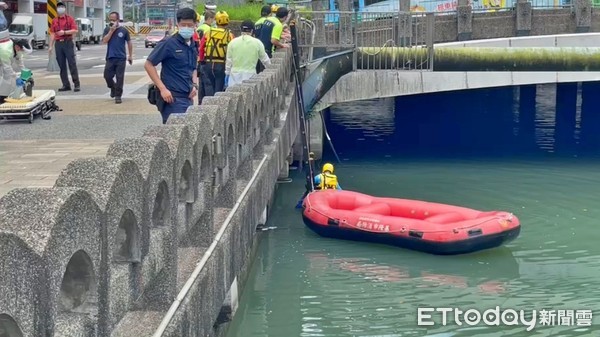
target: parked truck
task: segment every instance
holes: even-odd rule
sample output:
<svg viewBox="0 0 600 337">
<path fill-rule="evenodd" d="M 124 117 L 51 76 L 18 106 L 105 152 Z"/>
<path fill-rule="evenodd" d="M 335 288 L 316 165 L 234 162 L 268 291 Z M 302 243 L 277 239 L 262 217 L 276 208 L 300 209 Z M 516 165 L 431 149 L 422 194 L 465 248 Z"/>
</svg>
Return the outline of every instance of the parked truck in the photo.
<svg viewBox="0 0 600 337">
<path fill-rule="evenodd" d="M 32 48 L 36 47 L 42 50 L 48 42 L 47 27 L 47 14 L 17 13 L 13 15 L 13 19 L 9 27 L 9 32 L 10 38 L 17 39 L 26 39 Z"/>
<path fill-rule="evenodd" d="M 89 44 L 91 43 L 98 44 L 102 39 L 103 32 L 105 27 L 104 20 L 100 18 L 77 18 L 78 24 L 80 28 L 80 40 L 82 43 Z"/>
</svg>

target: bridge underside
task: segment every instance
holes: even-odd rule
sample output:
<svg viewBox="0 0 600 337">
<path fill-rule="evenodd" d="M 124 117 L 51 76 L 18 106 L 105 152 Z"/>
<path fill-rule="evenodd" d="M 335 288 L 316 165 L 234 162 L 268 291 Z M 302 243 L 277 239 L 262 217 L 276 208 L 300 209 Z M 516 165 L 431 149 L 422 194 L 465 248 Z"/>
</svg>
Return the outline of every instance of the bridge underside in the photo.
<svg viewBox="0 0 600 337">
<path fill-rule="evenodd" d="M 358 70 L 342 76 L 314 107 L 313 110 L 317 111 L 325 109 L 335 103 L 381 98 L 448 91 L 522 85 L 577 82 L 600 81 L 600 72 L 586 72 L 582 71 L 564 72 L 509 72 L 505 71 L 495 72 L 486 71 L 482 72 L 455 72 L 384 70 Z"/>
</svg>

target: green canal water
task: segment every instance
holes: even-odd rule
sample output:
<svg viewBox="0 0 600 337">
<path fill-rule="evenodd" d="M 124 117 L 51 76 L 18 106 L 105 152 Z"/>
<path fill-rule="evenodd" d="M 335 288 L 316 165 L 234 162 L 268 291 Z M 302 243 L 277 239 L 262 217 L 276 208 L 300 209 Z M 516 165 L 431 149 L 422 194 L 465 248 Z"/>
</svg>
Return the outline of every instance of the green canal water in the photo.
<svg viewBox="0 0 600 337">
<path fill-rule="evenodd" d="M 512 100 L 500 101 L 511 95 L 506 89 L 474 92 L 462 97 L 457 93 L 416 98 L 365 102 L 339 106 L 331 110 L 327 125 L 341 162 L 335 166 L 342 188 L 379 196 L 410 198 L 458 205 L 484 210 L 505 210 L 513 212 L 521 221 L 522 231 L 517 239 L 503 247 L 478 253 L 455 256 L 435 256 L 387 246 L 323 238 L 306 228 L 295 205 L 304 188 L 303 174 L 295 171 L 293 183 L 279 185 L 268 225 L 276 228 L 261 233 L 263 238 L 227 337 L 357 336 L 385 337 L 414 336 L 443 337 L 481 336 L 488 337 L 515 336 L 600 336 L 596 315 L 600 315 L 600 164 L 600 149 L 583 154 L 577 151 L 578 134 L 565 154 L 557 153 L 553 146 L 552 89 L 539 87 L 535 137 L 517 137 Z M 487 324 L 468 325 L 460 315 L 461 326 L 450 313 L 446 325 L 442 325 L 442 313 L 432 313 L 433 326 L 418 326 L 418 308 L 454 308 L 462 310 L 477 309 L 481 313 L 497 306 L 500 314 L 508 310 L 523 311 L 526 322 L 536 319 L 535 329 L 527 331 L 528 325 L 517 316 L 516 325 L 507 325 L 501 320 L 497 326 Z M 498 104 L 488 104 L 486 112 L 512 115 L 496 118 L 487 132 L 480 132 L 470 114 L 469 100 L 495 99 Z M 419 126 L 419 141 L 406 141 L 410 124 Z M 453 123 L 442 117 L 444 109 L 460 111 Z M 582 310 L 592 310 L 592 326 L 578 325 L 585 323 Z M 442 106 L 450 98 L 465 108 Z M 553 318 L 554 324 L 544 325 L 544 317 Z M 335 164 L 335 158 L 329 150 L 325 156 Z M 414 111 L 414 106 L 426 107 L 418 115 Z M 399 118 L 401 112 L 413 116 Z M 541 310 L 551 311 L 547 317 Z"/>
</svg>

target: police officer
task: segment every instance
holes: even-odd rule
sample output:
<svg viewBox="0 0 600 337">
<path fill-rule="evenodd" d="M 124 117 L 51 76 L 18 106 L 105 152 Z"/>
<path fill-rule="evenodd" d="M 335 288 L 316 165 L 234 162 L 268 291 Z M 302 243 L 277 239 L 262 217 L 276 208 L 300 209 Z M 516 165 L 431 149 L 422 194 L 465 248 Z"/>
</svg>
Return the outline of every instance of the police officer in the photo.
<svg viewBox="0 0 600 337">
<path fill-rule="evenodd" d="M 58 16 L 53 19 L 50 29 L 51 34 L 49 46 L 49 54 L 55 46 L 56 48 L 56 57 L 60 70 L 60 75 L 62 86 L 58 91 L 69 91 L 71 88 L 67 73 L 67 63 L 70 70 L 75 92 L 80 91 L 80 84 L 76 62 L 73 38 L 78 33 L 78 28 L 74 18 L 66 13 L 66 8 L 63 2 L 57 2 L 57 10 Z"/>
<path fill-rule="evenodd" d="M 160 92 L 156 106 L 161 114 L 165 125 L 171 113 L 185 113 L 189 106 L 193 105 L 193 99 L 197 93 L 198 87 L 197 69 L 198 45 L 192 39 L 197 22 L 196 12 L 190 8 L 183 8 L 178 11 L 176 16 L 178 32 L 156 46 L 147 58 L 144 67 L 149 76 Z M 159 63 L 162 68 L 159 77 L 156 67 Z"/>
<path fill-rule="evenodd" d="M 124 81 L 124 77 L 126 65 L 126 60 L 132 65 L 132 58 L 133 48 L 129 33 L 125 28 L 119 25 L 120 16 L 118 12 L 111 12 L 109 15 L 110 22 L 109 27 L 105 27 L 102 43 L 107 44 L 106 61 L 104 72 L 104 77 L 110 92 L 110 96 L 115 99 L 115 104 L 120 104 L 122 100 Z M 126 54 L 125 44 L 127 46 L 128 54 Z M 116 82 L 112 79 L 116 77 Z"/>
</svg>

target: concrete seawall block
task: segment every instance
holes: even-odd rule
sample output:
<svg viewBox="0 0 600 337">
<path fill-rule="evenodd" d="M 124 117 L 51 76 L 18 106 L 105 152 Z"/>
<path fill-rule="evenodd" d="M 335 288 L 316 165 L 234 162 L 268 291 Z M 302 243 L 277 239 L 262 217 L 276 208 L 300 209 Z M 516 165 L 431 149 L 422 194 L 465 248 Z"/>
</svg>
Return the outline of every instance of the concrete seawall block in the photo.
<svg viewBox="0 0 600 337">
<path fill-rule="evenodd" d="M 173 208 L 174 228 L 178 240 L 181 240 L 185 235 L 191 216 L 191 209 L 195 199 L 193 183 L 193 168 L 195 165 L 194 161 L 193 142 L 190 132 L 190 128 L 186 125 L 180 125 L 169 124 L 162 126 L 154 126 L 146 129 L 143 136 L 162 138 L 168 145 L 172 154 L 173 166 L 173 171 L 172 175 L 175 188 L 175 195 L 172 199 Z"/>
<path fill-rule="evenodd" d="M 101 230 L 102 240 L 102 261 L 99 269 L 105 282 L 100 282 L 100 298 L 101 320 L 106 319 L 106 324 L 100 325 L 99 336 L 109 336 L 109 332 L 132 307 L 135 300 L 141 292 L 143 276 L 141 266 L 141 248 L 142 206 L 143 179 L 134 161 L 129 159 L 113 158 L 91 158 L 76 160 L 70 163 L 56 181 L 55 187 L 71 187 L 84 189 L 90 193 L 103 213 L 103 222 Z"/>
<path fill-rule="evenodd" d="M 173 179 L 173 163 L 169 147 L 165 141 L 159 138 L 142 137 L 144 138 L 126 139 L 116 141 L 108 148 L 107 157 L 124 158 L 131 158 L 137 165 L 144 180 L 142 196 L 142 222 L 141 233 L 142 287 L 143 297 L 135 306 L 140 307 L 148 307 L 151 302 L 154 308 L 165 308 L 171 302 L 175 295 L 175 281 L 176 271 L 175 250 L 176 246 L 172 220 L 172 210 L 171 199 L 174 194 Z"/>
<path fill-rule="evenodd" d="M 85 329 L 95 331 L 99 323 L 97 319 L 99 313 L 98 300 L 100 283 L 106 282 L 106 274 L 100 274 L 102 212 L 90 194 L 84 190 L 72 188 L 53 188 L 51 189 L 14 189 L 0 200 L 0 234 L 4 241 L 8 238 L 13 241 L 13 246 L 19 246 L 20 254 L 16 256 L 12 254 L 0 256 L 2 268 L 0 284 L 2 288 L 1 296 L 6 296 L 0 304 L 0 311 L 14 314 L 12 319 L 20 325 L 25 332 L 40 336 L 49 332 L 55 336 L 60 336 L 54 332 L 68 331 L 83 324 Z M 22 292 L 21 285 L 35 287 L 34 292 L 17 300 L 15 296 Z M 16 262 L 25 263 L 32 262 L 28 269 L 11 267 Z M 27 259 L 19 261 L 8 261 L 10 257 L 20 257 Z"/>
</svg>

